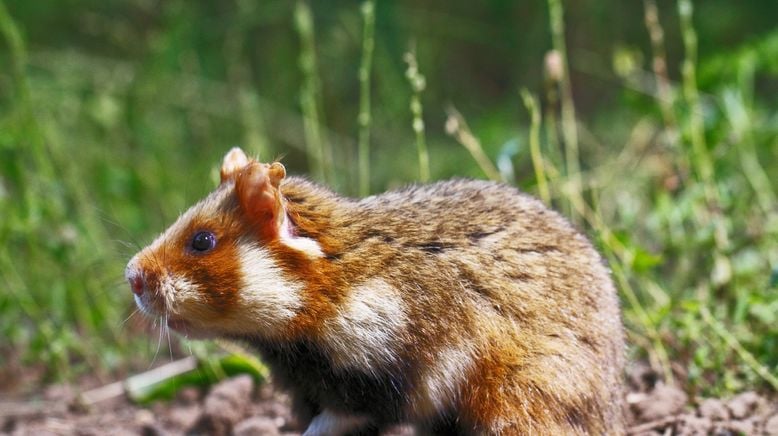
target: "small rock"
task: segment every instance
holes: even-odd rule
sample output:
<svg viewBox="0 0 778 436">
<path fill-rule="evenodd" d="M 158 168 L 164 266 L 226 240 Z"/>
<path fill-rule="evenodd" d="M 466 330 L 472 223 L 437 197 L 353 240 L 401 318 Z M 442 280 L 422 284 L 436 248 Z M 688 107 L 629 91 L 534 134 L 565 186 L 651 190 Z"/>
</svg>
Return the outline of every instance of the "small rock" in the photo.
<svg viewBox="0 0 778 436">
<path fill-rule="evenodd" d="M 0 420 L 0 432 L 5 433 L 12 433 L 16 427 L 17 422 L 16 421 L 13 417 L 8 417 L 4 419 L 6 420 Z"/>
<path fill-rule="evenodd" d="M 766 420 L 764 427 L 764 434 L 770 436 L 778 436 L 778 414 L 774 414 Z"/>
<path fill-rule="evenodd" d="M 685 436 L 702 435 L 708 434 L 712 427 L 712 420 L 706 417 L 700 417 L 690 414 L 685 414 L 680 417 L 676 424 L 675 432 L 673 434 L 681 436 L 681 435 Z"/>
<path fill-rule="evenodd" d="M 739 436 L 730 429 L 725 426 L 726 423 L 716 423 L 716 424 L 710 433 L 710 436 Z"/>
<path fill-rule="evenodd" d="M 246 374 L 223 381 L 212 388 L 205 400 L 203 413 L 200 419 L 196 424 L 193 431 L 219 436 L 230 434 L 234 425 L 244 417 L 251 402 L 251 394 L 254 386 L 252 378 Z"/>
<path fill-rule="evenodd" d="M 278 427 L 273 419 L 265 417 L 253 417 L 240 422 L 236 425 L 233 432 L 233 436 L 240 436 L 263 435 L 274 436 L 280 434 Z"/>
<path fill-rule="evenodd" d="M 727 422 L 725 425 L 726 428 L 734 432 L 735 434 L 750 435 L 756 434 L 756 429 L 757 427 L 755 419 L 748 419 L 746 420 L 735 420 Z"/>
<path fill-rule="evenodd" d="M 111 428 L 110 432 L 111 436 L 137 436 L 145 431 L 145 429 L 141 427 L 140 431 L 135 431 L 138 430 L 131 427 L 125 429 L 121 428 Z M 155 435 L 167 435 L 168 433 L 163 430 L 161 426 L 156 425 L 153 429 Z M 100 428 L 102 429 L 96 431 L 96 436 L 101 436 L 105 434 L 104 428 Z"/>
<path fill-rule="evenodd" d="M 159 424 L 155 423 L 151 423 L 149 424 L 145 424 L 141 427 L 140 434 L 143 436 L 165 436 L 168 434 Z"/>
<path fill-rule="evenodd" d="M 662 384 L 658 385 L 645 397 L 629 405 L 640 422 L 644 422 L 653 420 L 680 413 L 686 404 L 687 400 L 687 395 L 680 389 Z"/>
<path fill-rule="evenodd" d="M 199 389 L 194 387 L 188 387 L 183 389 L 178 393 L 177 398 L 178 402 L 182 404 L 189 405 L 196 403 L 201 399 L 201 393 Z"/>
<path fill-rule="evenodd" d="M 145 409 L 140 409 L 135 412 L 134 417 L 135 422 L 141 425 L 147 425 L 154 424 L 155 422 L 154 414 L 150 411 Z"/>
<path fill-rule="evenodd" d="M 754 392 L 749 391 L 737 395 L 728 401 L 727 407 L 730 411 L 733 418 L 738 419 L 742 419 L 747 417 L 753 413 L 756 410 L 762 407 L 764 403 L 764 399 Z"/>
<path fill-rule="evenodd" d="M 659 374 L 646 364 L 640 363 L 631 364 L 627 371 L 627 381 L 632 391 L 641 392 L 649 392 L 653 390 L 659 380 Z"/>
<path fill-rule="evenodd" d="M 260 414 L 265 416 L 276 417 L 291 418 L 291 413 L 288 405 L 282 404 L 277 402 L 267 401 L 257 406 L 254 411 L 255 414 Z"/>
<path fill-rule="evenodd" d="M 189 428 L 195 424 L 201 415 L 201 407 L 196 404 L 193 405 L 174 407 L 167 414 L 167 420 L 177 428 Z"/>
<path fill-rule="evenodd" d="M 707 398 L 701 402 L 698 408 L 699 415 L 713 420 L 724 420 L 729 419 L 729 411 L 722 400 L 711 398 Z"/>
</svg>

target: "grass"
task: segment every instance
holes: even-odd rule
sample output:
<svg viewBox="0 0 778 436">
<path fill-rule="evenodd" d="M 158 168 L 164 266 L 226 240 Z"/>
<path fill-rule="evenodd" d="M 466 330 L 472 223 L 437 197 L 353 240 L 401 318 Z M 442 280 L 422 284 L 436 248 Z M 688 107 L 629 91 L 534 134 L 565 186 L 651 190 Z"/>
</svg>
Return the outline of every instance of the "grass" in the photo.
<svg viewBox="0 0 778 436">
<path fill-rule="evenodd" d="M 364 21 L 362 43 L 362 57 L 358 76 L 360 85 L 360 102 L 358 119 L 359 129 L 359 195 L 364 196 L 370 194 L 370 150 L 371 96 L 370 80 L 374 47 L 375 7 L 374 1 L 368 0 L 363 3 L 361 9 Z"/>
<path fill-rule="evenodd" d="M 593 238 L 609 262 L 622 297 L 632 359 L 643 359 L 694 394 L 726 394 L 747 388 L 778 389 L 774 374 L 778 368 L 778 165 L 778 108 L 770 97 L 778 76 L 778 32 L 771 30 L 708 56 L 700 56 L 699 1 L 678 0 L 673 8 L 659 8 L 653 0 L 644 0 L 641 20 L 632 23 L 646 41 L 645 47 L 615 48 L 612 64 L 582 60 L 567 31 L 580 10 L 564 11 L 562 1 L 547 1 L 548 26 L 536 32 L 548 54 L 527 55 L 528 67 L 545 71 L 545 79 L 523 81 L 486 107 L 467 100 L 491 88 L 461 71 L 439 71 L 435 64 L 453 51 L 420 38 L 406 56 L 407 41 L 389 18 L 398 13 L 412 24 L 412 16 L 381 2 L 333 7 L 334 13 L 304 2 L 255 6 L 237 1 L 235 9 L 211 10 L 206 4 L 170 2 L 155 11 L 133 1 L 134 13 L 152 17 L 152 29 L 129 27 L 121 11 L 93 10 L 80 15 L 121 54 L 112 56 L 88 43 L 66 48 L 41 38 L 22 3 L 0 2 L 0 245 L 0 364 L 19 359 L 45 369 L 51 378 L 67 378 L 89 371 L 105 375 L 146 366 L 183 346 L 174 340 L 171 350 L 132 315 L 132 301 L 121 274 L 127 258 L 219 180 L 216 167 L 224 151 L 237 144 L 269 160 L 281 156 L 292 172 L 305 172 L 349 195 L 379 192 L 404 183 L 460 176 L 510 180 L 566 214 Z M 596 106 L 575 99 L 597 80 L 605 80 L 619 104 Z M 457 39 L 491 31 L 462 19 L 441 27 Z M 471 82 L 474 94 L 447 85 L 461 75 Z M 452 17 L 421 14 L 427 20 L 448 20 Z M 581 106 L 597 112 L 583 119 Z M 584 74 L 599 74 L 586 84 Z M 259 61 L 253 47 L 263 48 Z"/>
<path fill-rule="evenodd" d="M 418 62 L 415 51 L 412 50 L 405 53 L 404 59 L 408 66 L 406 73 L 406 77 L 412 90 L 412 94 L 410 102 L 410 110 L 413 117 L 412 128 L 415 135 L 419 173 L 418 180 L 423 183 L 430 181 L 430 171 L 429 154 L 426 139 L 425 125 L 423 113 L 423 106 L 421 96 L 426 86 L 426 80 L 419 70 Z"/>
</svg>

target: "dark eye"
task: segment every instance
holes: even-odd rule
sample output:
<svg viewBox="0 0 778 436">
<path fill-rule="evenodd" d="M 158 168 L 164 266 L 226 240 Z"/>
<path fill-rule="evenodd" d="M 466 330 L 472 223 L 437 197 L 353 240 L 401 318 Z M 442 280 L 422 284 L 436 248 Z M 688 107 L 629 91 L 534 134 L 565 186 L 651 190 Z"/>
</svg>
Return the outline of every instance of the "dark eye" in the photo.
<svg viewBox="0 0 778 436">
<path fill-rule="evenodd" d="M 202 231 L 195 234 L 192 239 L 191 246 L 193 250 L 199 252 L 203 252 L 208 251 L 214 248 L 216 244 L 216 239 L 215 235 L 211 232 L 206 231 Z"/>
</svg>

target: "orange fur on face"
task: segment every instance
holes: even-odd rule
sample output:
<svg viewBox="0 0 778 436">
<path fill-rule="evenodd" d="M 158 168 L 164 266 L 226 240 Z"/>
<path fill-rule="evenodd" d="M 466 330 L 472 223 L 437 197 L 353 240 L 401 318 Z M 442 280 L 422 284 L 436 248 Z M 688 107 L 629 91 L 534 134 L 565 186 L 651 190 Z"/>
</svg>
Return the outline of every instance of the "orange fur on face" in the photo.
<svg viewBox="0 0 778 436">
<path fill-rule="evenodd" d="M 207 325 L 227 316 L 235 307 L 242 285 L 242 278 L 236 266 L 240 262 L 236 247 L 246 231 L 245 226 L 230 213 L 229 195 L 220 194 L 217 199 L 211 199 L 190 211 L 151 245 L 138 254 L 131 263 L 145 278 L 149 299 L 162 303 L 154 307 L 158 316 L 183 317 L 191 319 L 194 324 Z M 196 233 L 205 231 L 212 232 L 216 239 L 215 248 L 202 254 L 192 249 L 192 239 Z"/>
<path fill-rule="evenodd" d="M 167 262 L 171 273 L 183 275 L 198 285 L 203 298 L 203 303 L 215 312 L 222 315 L 234 305 L 241 287 L 241 278 L 237 270 L 232 266 L 238 263 L 236 244 L 240 236 L 239 226 L 213 222 L 203 218 L 194 220 L 187 225 L 172 245 L 181 247 L 176 256 L 170 256 Z M 196 233 L 204 230 L 211 231 L 215 234 L 217 243 L 212 251 L 202 254 L 194 252 L 189 247 L 192 238 Z"/>
<path fill-rule="evenodd" d="M 289 217 L 285 209 L 286 202 L 281 193 L 280 185 L 285 176 L 285 169 L 280 163 L 264 164 L 248 159 L 242 167 L 236 166 L 245 160 L 240 156 L 236 158 L 228 156 L 222 174 L 223 181 L 217 191 L 190 210 L 157 241 L 139 255 L 141 269 L 147 277 L 178 277 L 178 283 L 188 284 L 192 291 L 167 293 L 163 300 L 196 323 L 206 326 L 219 324 L 219 328 L 227 328 L 233 320 L 243 319 L 245 312 L 251 312 L 247 305 L 263 303 L 247 301 L 241 292 L 252 285 L 241 273 L 241 266 L 247 261 L 241 257 L 238 247 L 248 244 L 263 252 L 285 278 L 279 277 L 278 282 L 288 279 L 300 286 L 303 310 L 285 326 L 271 333 L 275 337 L 299 337 L 303 334 L 313 334 L 322 319 L 332 315 L 347 286 L 337 279 L 340 275 L 327 261 L 297 248 L 295 242 L 305 238 L 309 243 L 301 246 L 317 250 L 318 243 L 299 235 L 295 222 Z M 216 248 L 206 253 L 197 253 L 190 248 L 193 235 L 202 231 L 212 231 L 217 239 Z M 252 330 L 250 325 L 238 329 L 242 333 Z M 164 303 L 156 312 L 165 312 Z M 257 268 L 252 263 L 247 268 Z M 164 294 L 160 288 L 156 294 Z"/>
</svg>

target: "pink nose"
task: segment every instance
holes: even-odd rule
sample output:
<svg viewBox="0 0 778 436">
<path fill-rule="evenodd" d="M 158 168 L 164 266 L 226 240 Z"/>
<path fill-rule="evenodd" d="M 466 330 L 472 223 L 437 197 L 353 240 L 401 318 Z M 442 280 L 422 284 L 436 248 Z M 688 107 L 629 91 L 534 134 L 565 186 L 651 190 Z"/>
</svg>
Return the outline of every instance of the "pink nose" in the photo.
<svg viewBox="0 0 778 436">
<path fill-rule="evenodd" d="M 129 280 L 130 285 L 133 292 L 135 294 L 139 296 L 143 293 L 144 283 L 142 277 L 139 275 L 133 275 Z"/>
</svg>

